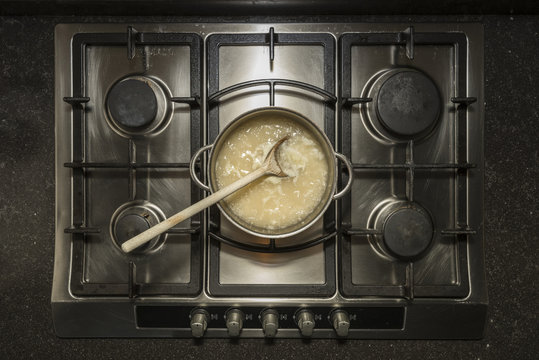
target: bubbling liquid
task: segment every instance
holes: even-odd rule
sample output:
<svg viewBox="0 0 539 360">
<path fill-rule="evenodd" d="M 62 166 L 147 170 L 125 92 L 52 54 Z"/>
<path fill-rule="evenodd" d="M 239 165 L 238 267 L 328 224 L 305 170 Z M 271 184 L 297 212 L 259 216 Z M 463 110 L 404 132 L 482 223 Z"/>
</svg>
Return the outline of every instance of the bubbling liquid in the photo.
<svg viewBox="0 0 539 360">
<path fill-rule="evenodd" d="M 232 212 L 247 223 L 256 227 L 272 230 L 282 229 L 302 222 L 317 208 L 325 192 L 328 181 L 328 162 L 320 144 L 303 126 L 285 118 L 276 117 L 272 118 L 256 118 L 236 128 L 228 137 L 217 155 L 215 174 L 218 188 L 226 186 L 260 167 L 274 144 L 286 135 L 290 136 L 277 150 L 277 158 L 282 169 L 289 177 L 264 176 L 223 200 Z"/>
</svg>

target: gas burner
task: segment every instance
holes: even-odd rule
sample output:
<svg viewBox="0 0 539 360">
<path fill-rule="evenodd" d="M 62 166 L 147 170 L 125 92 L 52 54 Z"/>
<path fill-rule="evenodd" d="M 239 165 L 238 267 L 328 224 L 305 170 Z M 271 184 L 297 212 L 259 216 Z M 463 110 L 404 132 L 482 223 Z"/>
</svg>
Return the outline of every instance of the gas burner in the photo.
<svg viewBox="0 0 539 360">
<path fill-rule="evenodd" d="M 144 76 L 130 76 L 115 83 L 109 90 L 106 96 L 106 101 L 107 121 L 113 130 L 122 136 L 129 137 L 145 135 L 158 133 L 164 129 L 170 121 L 172 114 L 172 105 L 166 100 L 172 96 L 165 85 L 152 78 Z"/>
<path fill-rule="evenodd" d="M 436 125 L 441 111 L 441 100 L 439 92 L 435 84 L 428 76 L 421 72 L 410 68 L 399 68 L 386 71 L 374 79 L 368 87 L 366 97 L 373 98 L 373 106 L 367 106 L 368 127 L 384 139 L 394 142 L 403 142 L 411 139 L 418 140 L 428 135 Z"/>
<path fill-rule="evenodd" d="M 409 261 L 417 259 L 426 252 L 431 243 L 433 238 L 434 226 L 431 217 L 428 212 L 417 203 L 400 200 L 396 201 L 392 200 L 384 203 L 373 212 L 369 221 L 370 225 L 379 232 L 371 238 L 371 243 L 377 251 L 385 256 L 390 258 Z"/>
<path fill-rule="evenodd" d="M 110 225 L 110 233 L 115 245 L 120 248 L 123 243 L 128 240 L 164 220 L 165 215 L 158 207 L 151 203 L 146 201 L 136 201 L 124 204 L 117 209 L 113 215 Z M 151 252 L 159 248 L 165 241 L 166 235 L 162 234 L 136 249 L 131 253 L 138 254 L 142 254 Z"/>
</svg>

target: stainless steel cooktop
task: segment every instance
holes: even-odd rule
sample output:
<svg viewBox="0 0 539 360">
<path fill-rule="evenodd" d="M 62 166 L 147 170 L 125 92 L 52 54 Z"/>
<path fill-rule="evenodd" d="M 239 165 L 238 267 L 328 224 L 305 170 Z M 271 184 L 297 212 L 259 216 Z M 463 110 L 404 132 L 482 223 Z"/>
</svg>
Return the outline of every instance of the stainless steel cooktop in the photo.
<svg viewBox="0 0 539 360">
<path fill-rule="evenodd" d="M 52 305 L 56 333 L 65 337 L 191 337 L 364 338 L 481 338 L 487 309 L 483 246 L 483 34 L 480 24 L 167 24 L 60 24 L 55 31 L 56 182 L 56 239 Z M 190 177 L 189 164 L 197 150 L 213 142 L 224 126 L 247 111 L 276 105 L 303 114 L 322 129 L 336 148 L 352 161 L 353 173 L 340 168 L 338 188 L 353 180 L 351 191 L 343 198 L 332 203 L 322 219 L 300 234 L 285 239 L 263 239 L 241 232 L 214 207 L 184 222 L 129 255 L 119 248 L 124 241 L 207 195 Z M 195 174 L 206 182 L 206 159 L 197 160 Z"/>
</svg>

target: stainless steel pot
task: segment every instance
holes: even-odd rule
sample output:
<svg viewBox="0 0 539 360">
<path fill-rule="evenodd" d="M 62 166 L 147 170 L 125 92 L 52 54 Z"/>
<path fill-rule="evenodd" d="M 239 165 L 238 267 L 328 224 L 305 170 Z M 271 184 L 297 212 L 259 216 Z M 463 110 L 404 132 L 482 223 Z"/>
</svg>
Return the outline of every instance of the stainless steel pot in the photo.
<svg viewBox="0 0 539 360">
<path fill-rule="evenodd" d="M 190 173 L 194 182 L 205 191 L 214 192 L 218 190 L 215 178 L 216 156 L 226 142 L 226 138 L 239 126 L 256 119 L 269 116 L 273 117 L 278 116 L 298 123 L 308 130 L 321 145 L 328 163 L 328 184 L 320 202 L 311 215 L 298 223 L 281 229 L 269 229 L 253 226 L 232 212 L 224 201 L 217 204 L 222 213 L 234 224 L 242 230 L 253 235 L 268 238 L 283 238 L 297 234 L 314 224 L 324 213 L 332 201 L 341 197 L 350 189 L 353 178 L 352 166 L 349 161 L 344 155 L 335 152 L 327 136 L 312 122 L 300 114 L 284 108 L 274 107 L 265 107 L 248 112 L 240 116 L 226 126 L 220 133 L 213 144 L 202 147 L 194 154 L 190 162 Z M 206 151 L 210 151 L 208 164 L 209 186 L 202 183 L 195 173 L 195 161 Z M 350 175 L 348 182 L 341 191 L 336 193 L 338 170 L 338 160 L 342 161 L 347 168 Z"/>
</svg>

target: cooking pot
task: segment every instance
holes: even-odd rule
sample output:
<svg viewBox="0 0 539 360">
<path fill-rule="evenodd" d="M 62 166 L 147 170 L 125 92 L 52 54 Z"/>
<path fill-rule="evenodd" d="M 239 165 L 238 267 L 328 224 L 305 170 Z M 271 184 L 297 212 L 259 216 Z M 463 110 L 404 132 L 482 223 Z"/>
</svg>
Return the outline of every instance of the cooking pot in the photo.
<svg viewBox="0 0 539 360">
<path fill-rule="evenodd" d="M 222 212 L 231 223 L 248 233 L 265 238 L 282 238 L 294 235 L 306 229 L 315 223 L 323 214 L 333 200 L 341 198 L 350 188 L 353 179 L 351 162 L 343 155 L 335 152 L 328 138 L 314 123 L 298 113 L 284 108 L 274 107 L 266 107 L 254 110 L 241 115 L 226 126 L 218 135 L 214 143 L 200 148 L 193 156 L 190 162 L 190 173 L 194 182 L 205 191 L 214 192 L 218 190 L 215 173 L 217 155 L 226 143 L 227 137 L 235 131 L 238 127 L 247 123 L 262 118 L 279 117 L 295 122 L 303 127 L 319 142 L 328 164 L 328 171 L 327 186 L 319 203 L 310 215 L 297 223 L 286 227 L 275 229 L 270 229 L 259 227 L 249 223 L 232 212 L 225 201 L 221 201 L 217 205 Z M 209 151 L 208 170 L 209 186 L 202 183 L 195 174 L 195 164 L 197 160 L 205 151 Z M 349 179 L 345 187 L 340 191 L 336 193 L 338 173 L 338 160 L 342 161 L 348 169 Z"/>
</svg>

